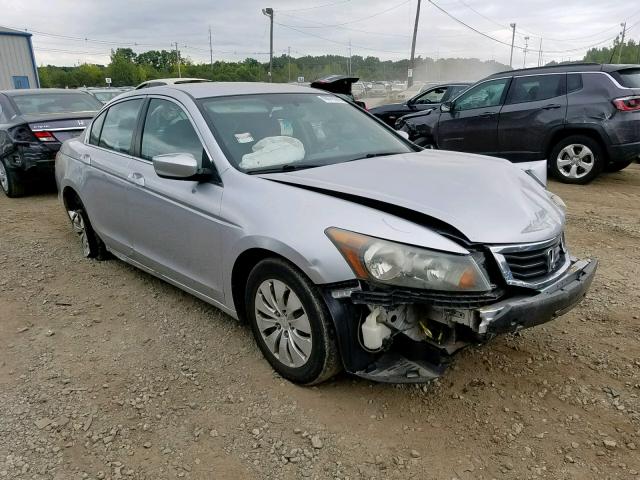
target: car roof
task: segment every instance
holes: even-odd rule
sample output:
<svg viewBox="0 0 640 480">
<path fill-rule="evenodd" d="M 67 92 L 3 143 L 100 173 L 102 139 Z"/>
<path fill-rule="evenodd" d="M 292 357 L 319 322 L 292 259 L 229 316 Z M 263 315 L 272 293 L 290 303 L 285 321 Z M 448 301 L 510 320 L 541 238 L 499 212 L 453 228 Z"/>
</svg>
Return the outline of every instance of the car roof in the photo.
<svg viewBox="0 0 640 480">
<path fill-rule="evenodd" d="M 284 83 L 244 82 L 206 82 L 201 83 L 173 84 L 153 87 L 125 92 L 122 98 L 136 95 L 158 93 L 170 93 L 177 90 L 185 92 L 194 98 L 199 98 L 218 97 L 236 95 L 265 94 L 298 93 L 318 93 L 331 94 L 328 92 L 308 87 Z"/>
<path fill-rule="evenodd" d="M 10 97 L 23 95 L 27 94 L 34 95 L 46 94 L 50 93 L 67 94 L 71 94 L 80 93 L 87 94 L 83 91 L 78 89 L 46 88 L 42 88 L 40 89 L 25 89 L 5 90 L 0 92 Z"/>
<path fill-rule="evenodd" d="M 546 66 L 542 67 L 534 67 L 521 69 L 509 70 L 495 73 L 486 78 L 490 78 L 523 74 L 530 75 L 550 73 L 581 72 L 597 71 L 610 72 L 616 71 L 628 68 L 638 68 L 640 65 L 626 64 L 605 64 L 582 62 L 577 62 L 575 63 L 570 63 Z"/>
</svg>

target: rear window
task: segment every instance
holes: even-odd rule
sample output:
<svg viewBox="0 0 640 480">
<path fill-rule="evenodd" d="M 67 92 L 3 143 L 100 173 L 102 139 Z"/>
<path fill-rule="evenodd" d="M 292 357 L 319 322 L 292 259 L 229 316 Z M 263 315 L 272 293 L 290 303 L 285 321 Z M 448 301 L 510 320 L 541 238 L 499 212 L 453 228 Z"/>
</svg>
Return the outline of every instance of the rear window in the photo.
<svg viewBox="0 0 640 480">
<path fill-rule="evenodd" d="M 628 68 L 630 69 L 625 69 L 612 72 L 613 75 L 620 84 L 625 87 L 632 88 L 640 88 L 640 68 Z"/>
<path fill-rule="evenodd" d="M 102 108 L 102 104 L 98 100 L 87 94 L 78 92 L 79 93 L 48 93 L 24 94 L 12 96 L 12 99 L 16 105 L 20 114 L 68 113 L 96 111 Z"/>
<path fill-rule="evenodd" d="M 565 75 L 559 74 L 554 74 L 550 75 L 544 75 L 517 77 L 515 78 L 510 91 L 510 97 L 507 103 L 513 104 L 540 101 L 556 97 L 564 94 L 565 86 Z"/>
</svg>

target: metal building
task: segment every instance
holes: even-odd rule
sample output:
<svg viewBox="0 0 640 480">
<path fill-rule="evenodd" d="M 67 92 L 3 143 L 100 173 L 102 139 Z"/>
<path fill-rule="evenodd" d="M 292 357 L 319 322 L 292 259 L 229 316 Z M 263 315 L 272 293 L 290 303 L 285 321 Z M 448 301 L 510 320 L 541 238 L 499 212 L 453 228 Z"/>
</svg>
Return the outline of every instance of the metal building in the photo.
<svg viewBox="0 0 640 480">
<path fill-rule="evenodd" d="M 21 31 L 11 29 L 0 26 L 0 90 L 28 88 L 39 88 L 40 84 L 31 39 L 31 34 Z"/>
</svg>

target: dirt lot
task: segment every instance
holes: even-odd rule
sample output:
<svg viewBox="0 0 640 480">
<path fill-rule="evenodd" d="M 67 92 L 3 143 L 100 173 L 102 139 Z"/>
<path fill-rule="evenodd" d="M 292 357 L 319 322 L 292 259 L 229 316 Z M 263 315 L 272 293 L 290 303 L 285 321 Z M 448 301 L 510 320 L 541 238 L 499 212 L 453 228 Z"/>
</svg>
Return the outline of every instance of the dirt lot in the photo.
<svg viewBox="0 0 640 480">
<path fill-rule="evenodd" d="M 247 329 L 204 303 L 117 260 L 102 262 L 81 259 L 79 247 L 54 193 L 44 193 L 15 201 L 0 197 L 0 478 L 49 479 L 279 478 L 480 479 L 640 479 L 640 214 L 640 164 L 604 177 L 586 187 L 551 184 L 569 205 L 568 241 L 574 255 L 598 257 L 602 265 L 589 297 L 580 307 L 556 322 L 464 351 L 442 379 L 424 387 L 374 384 L 344 375 L 316 388 L 299 388 L 277 377 L 263 360 Z"/>
</svg>

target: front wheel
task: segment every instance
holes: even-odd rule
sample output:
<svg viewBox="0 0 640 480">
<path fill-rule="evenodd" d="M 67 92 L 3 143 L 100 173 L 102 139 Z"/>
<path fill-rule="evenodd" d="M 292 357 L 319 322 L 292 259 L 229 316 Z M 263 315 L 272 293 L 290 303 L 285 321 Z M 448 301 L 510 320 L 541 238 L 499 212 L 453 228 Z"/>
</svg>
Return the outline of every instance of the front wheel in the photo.
<svg viewBox="0 0 640 480">
<path fill-rule="evenodd" d="M 245 297 L 247 315 L 256 341 L 260 349 L 273 368 L 283 377 L 293 382 L 308 385 L 321 383 L 336 374 L 341 369 L 332 320 L 325 304 L 317 288 L 301 272 L 284 260 L 273 258 L 260 261 L 250 273 L 247 283 Z"/>
<path fill-rule="evenodd" d="M 0 186 L 5 194 L 11 198 L 19 197 L 24 195 L 26 190 L 23 178 L 14 170 L 8 167 L 4 159 L 0 159 Z"/>
<path fill-rule="evenodd" d="M 555 178 L 564 183 L 577 184 L 586 184 L 593 180 L 602 170 L 605 162 L 604 153 L 599 144 L 591 138 L 583 135 L 574 135 L 566 138 L 557 143 L 551 152 L 549 160 L 549 167 L 551 172 Z"/>
</svg>

